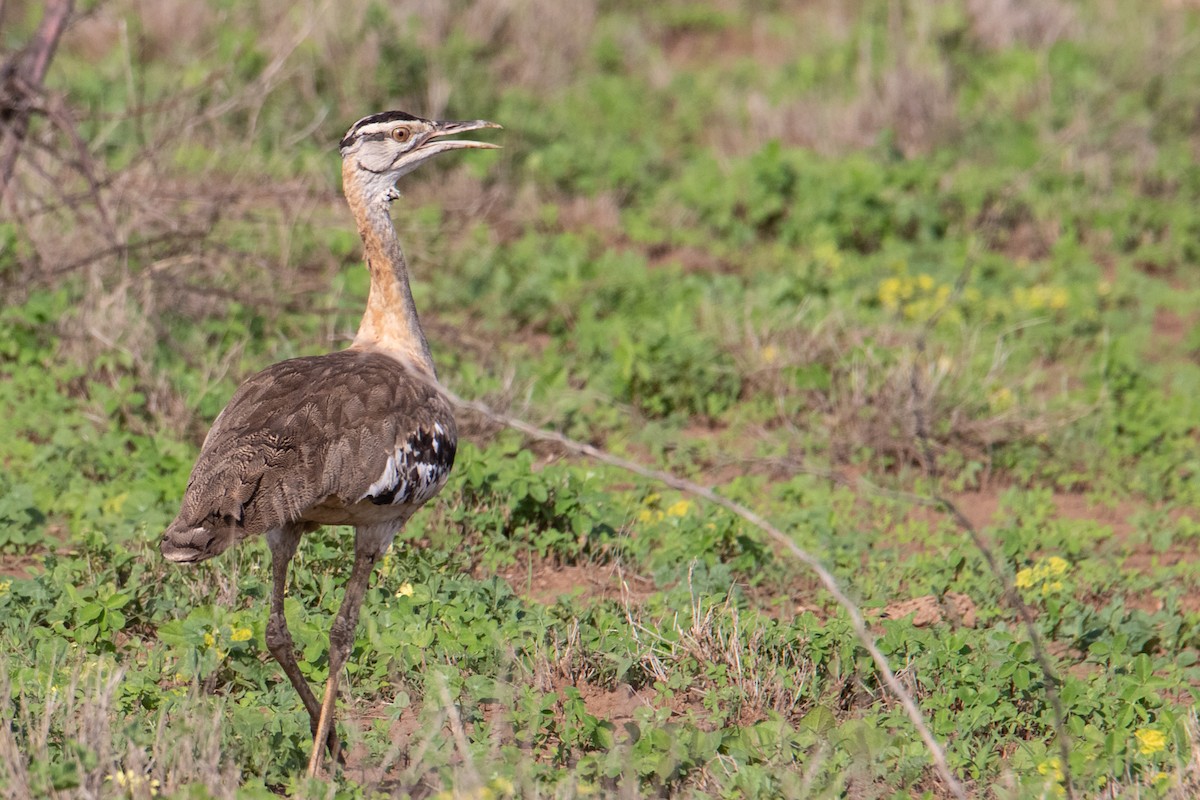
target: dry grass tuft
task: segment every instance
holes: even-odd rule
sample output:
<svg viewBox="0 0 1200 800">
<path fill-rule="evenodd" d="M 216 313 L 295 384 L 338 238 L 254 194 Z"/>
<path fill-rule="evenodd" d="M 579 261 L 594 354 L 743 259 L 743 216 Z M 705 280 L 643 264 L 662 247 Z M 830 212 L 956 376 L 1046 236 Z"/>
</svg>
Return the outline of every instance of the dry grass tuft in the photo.
<svg viewBox="0 0 1200 800">
<path fill-rule="evenodd" d="M 987 379 L 965 373 L 976 343 L 964 342 L 962 353 L 922 355 L 917 333 L 909 329 L 854 326 L 833 316 L 807 325 L 803 307 L 794 318 L 757 328 L 726 326 L 723 347 L 732 354 L 745 381 L 745 391 L 774 398 L 776 415 L 771 424 L 772 438 L 784 437 L 796 453 L 804 452 L 817 424 L 835 463 L 849 463 L 868 450 L 884 465 L 930 467 L 917 420 L 923 420 L 934 457 L 953 451 L 986 464 L 995 447 L 1044 434 L 1066 422 L 1033 403 L 994 409 L 980 401 L 979 385 Z M 1003 348 L 994 357 L 1003 359 Z"/>
<path fill-rule="evenodd" d="M 890 132 L 897 149 L 907 158 L 930 153 L 958 131 L 956 99 L 950 84 L 947 69 L 943 66 L 934 67 L 900 64 L 884 72 L 875 82 L 867 96 L 860 101 L 857 109 L 859 129 L 867 131 Z"/>
<path fill-rule="evenodd" d="M 772 103 L 762 92 L 751 92 L 742 100 L 746 125 L 718 146 L 734 146 L 734 152 L 746 152 L 773 140 L 831 155 L 874 146 L 885 135 L 906 158 L 929 153 L 958 134 L 959 126 L 956 91 L 951 78 L 951 67 L 934 41 L 928 10 L 919 3 L 911 14 L 902 13 L 899 4 L 892 4 L 889 22 L 889 45 L 881 60 L 874 53 L 874 44 L 865 39 L 858 43 L 858 55 L 855 66 L 857 89 L 852 95 L 813 92 Z M 848 28 L 844 8 L 822 8 L 809 10 L 822 30 L 840 31 Z"/>
<path fill-rule="evenodd" d="M 970 21 L 970 35 L 989 50 L 1002 51 L 1021 45 L 1036 49 L 1045 49 L 1059 41 L 1073 38 L 1078 35 L 1079 22 L 1076 7 L 1059 0 L 968 0 L 966 6 Z"/>
<path fill-rule="evenodd" d="M 17 173 L 20 190 L 14 212 L 29 256 L 3 287 L 17 301 L 35 289 L 65 286 L 78 296 L 74 309 L 57 323 L 63 356 L 79 364 L 107 365 L 93 370 L 93 378 L 114 381 L 122 374 L 132 375 L 147 398 L 147 413 L 170 429 L 179 429 L 189 420 L 188 404 L 169 387 L 153 363 L 156 349 L 172 339 L 172 318 L 219 318 L 230 314 L 231 303 L 257 308 L 268 320 L 287 307 L 274 298 L 289 296 L 294 287 L 312 284 L 309 265 L 281 263 L 265 255 L 271 245 L 234 247 L 224 244 L 232 230 L 259 229 L 264 241 L 270 241 L 314 203 L 310 193 L 289 187 L 268 190 L 231 181 L 173 177 L 149 152 L 124 170 L 109 172 L 84 156 L 74 159 L 57 158 L 66 121 L 61 128 L 44 130 L 36 148 L 30 148 Z M 330 262 L 321 266 L 321 285 L 327 285 Z M 240 275 L 238 288 L 229 288 L 228 275 Z"/>
<path fill-rule="evenodd" d="M 642 609 L 627 605 L 626 614 L 630 627 L 644 648 L 640 656 L 642 668 L 648 677 L 665 685 L 687 664 L 724 669 L 726 685 L 737 688 L 735 706 L 724 710 L 741 724 L 760 721 L 775 713 L 793 721 L 799 720 L 810 709 L 810 704 L 800 701 L 815 675 L 813 663 L 806 655 L 806 642 L 797 640 L 776 651 L 768 646 L 766 634 L 760 623 L 744 635 L 738 605 L 731 596 L 723 602 L 710 602 L 693 590 L 690 616 L 649 620 Z M 683 706 L 700 705 L 708 693 L 722 685 L 699 675 L 680 701 Z M 692 588 L 692 574 L 689 570 L 688 587 Z M 669 636 L 662 635 L 664 630 L 672 631 Z"/>
<path fill-rule="evenodd" d="M 171 795 L 187 786 L 203 785 L 212 799 L 233 798 L 241 781 L 237 766 L 223 757 L 221 738 L 223 711 L 204 711 L 198 703 L 185 703 L 182 714 L 158 726 L 158 736 L 148 750 L 122 738 L 118 698 L 124 670 L 92 661 L 67 668 L 54 664 L 44 673 L 64 676 L 63 684 L 39 687 L 36 698 L 21 692 L 15 692 L 9 675 L 0 674 L 0 799 L 21 800 L 32 797 L 73 798 L 117 796 L 137 798 Z M 62 761 L 53 754 L 60 749 L 74 756 Z"/>
<path fill-rule="evenodd" d="M 405 28 L 416 32 L 419 43 L 426 52 L 431 52 L 456 34 L 480 46 L 489 58 L 488 72 L 498 85 L 523 87 L 537 93 L 546 93 L 566 85 L 577 75 L 591 41 L 597 13 L 595 0 L 474 0 L 464 5 L 426 2 L 404 2 L 394 5 L 393 12 Z M 436 116 L 445 109 L 454 80 L 444 66 L 435 63 L 428 90 L 428 111 Z"/>
<path fill-rule="evenodd" d="M 826 156 L 869 147 L 874 142 L 875 128 L 864 127 L 861 101 L 809 95 L 792 99 L 773 105 L 762 92 L 750 92 L 745 99 L 745 109 L 748 122 L 746 135 L 731 135 L 728 142 L 718 143 L 724 152 L 744 154 L 759 149 L 771 141 L 778 141 L 788 146 L 805 147 Z"/>
</svg>

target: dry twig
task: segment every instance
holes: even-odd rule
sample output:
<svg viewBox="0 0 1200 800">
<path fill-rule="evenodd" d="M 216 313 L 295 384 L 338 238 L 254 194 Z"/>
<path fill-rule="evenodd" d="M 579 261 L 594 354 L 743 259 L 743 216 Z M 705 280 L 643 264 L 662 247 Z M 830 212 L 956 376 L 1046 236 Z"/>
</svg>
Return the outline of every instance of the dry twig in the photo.
<svg viewBox="0 0 1200 800">
<path fill-rule="evenodd" d="M 5 200 L 18 155 L 28 130 L 29 120 L 38 106 L 42 83 L 73 7 L 74 0 L 47 0 L 45 12 L 37 33 L 28 46 L 0 68 L 0 125 L 2 129 L 2 145 L 0 149 L 0 202 Z"/>
<path fill-rule="evenodd" d="M 950 296 L 925 322 L 916 343 L 917 358 L 914 359 L 910 378 L 911 400 L 917 442 L 921 450 L 924 470 L 936 482 L 930 498 L 939 510 L 947 513 L 958 527 L 967 534 L 975 548 L 981 553 L 990 571 L 1000 583 L 1006 600 L 1017 611 L 1028 634 L 1034 655 L 1043 677 L 1046 695 L 1052 710 L 1062 775 L 1062 783 L 1066 800 L 1074 800 L 1075 796 L 1069 763 L 1070 742 L 1058 689 L 1059 679 L 1046 654 L 1043 640 L 1037 630 L 1032 613 L 1017 591 L 1009 571 L 1003 568 L 994 551 L 978 530 L 955 504 L 943 495 L 938 487 L 941 475 L 929 433 L 924 394 L 919 369 L 924 360 L 928 337 L 942 314 L 962 293 L 971 275 L 973 262 L 967 259 Z"/>
<path fill-rule="evenodd" d="M 950 793 L 960 800 L 966 800 L 966 794 L 962 784 L 949 768 L 943 748 L 927 725 L 915 700 L 899 681 L 866 625 L 860 609 L 845 593 L 835 577 L 817 558 L 800 547 L 779 529 L 748 507 L 717 494 L 708 488 L 670 473 L 650 468 L 587 444 L 575 441 L 557 432 L 539 428 L 522 420 L 496 411 L 481 402 L 466 400 L 422 373 L 412 370 L 414 376 L 437 386 L 457 409 L 479 415 L 494 423 L 514 430 L 533 440 L 554 443 L 570 453 L 581 455 L 654 481 L 720 506 L 761 530 L 784 549 L 810 568 L 839 605 L 845 609 L 857 637 L 869 653 L 885 684 L 904 709 L 929 752 L 936 770 Z"/>
</svg>

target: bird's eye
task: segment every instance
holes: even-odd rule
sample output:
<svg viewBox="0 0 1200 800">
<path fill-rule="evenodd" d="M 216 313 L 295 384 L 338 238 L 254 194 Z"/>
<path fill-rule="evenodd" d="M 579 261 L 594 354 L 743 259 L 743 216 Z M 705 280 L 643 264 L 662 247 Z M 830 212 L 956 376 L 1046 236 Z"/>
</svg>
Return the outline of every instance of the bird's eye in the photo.
<svg viewBox="0 0 1200 800">
<path fill-rule="evenodd" d="M 403 143 L 407 142 L 411 138 L 412 134 L 411 129 L 404 127 L 397 127 L 391 132 L 391 136 L 396 142 Z"/>
</svg>

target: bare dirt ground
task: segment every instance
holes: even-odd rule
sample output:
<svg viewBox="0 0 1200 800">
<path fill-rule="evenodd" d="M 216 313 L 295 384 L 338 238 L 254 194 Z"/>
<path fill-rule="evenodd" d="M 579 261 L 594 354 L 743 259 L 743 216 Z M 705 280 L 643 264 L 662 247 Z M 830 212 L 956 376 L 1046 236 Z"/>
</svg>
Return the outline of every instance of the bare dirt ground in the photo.
<svg viewBox="0 0 1200 800">
<path fill-rule="evenodd" d="M 557 565 L 551 561 L 535 558 L 502 571 L 498 575 L 506 580 L 517 594 L 538 603 L 549 604 L 564 596 L 585 604 L 601 600 L 614 600 L 639 603 L 658 588 L 649 578 L 632 574 L 615 564 L 591 565 Z"/>
</svg>

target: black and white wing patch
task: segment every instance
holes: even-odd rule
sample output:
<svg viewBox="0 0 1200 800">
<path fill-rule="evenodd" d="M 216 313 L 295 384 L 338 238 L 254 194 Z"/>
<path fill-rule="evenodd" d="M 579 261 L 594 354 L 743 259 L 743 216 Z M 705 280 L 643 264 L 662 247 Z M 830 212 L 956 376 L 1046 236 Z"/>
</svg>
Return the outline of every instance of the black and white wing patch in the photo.
<svg viewBox="0 0 1200 800">
<path fill-rule="evenodd" d="M 456 450 L 456 437 L 450 435 L 440 423 L 434 423 L 431 430 L 419 429 L 402 442 L 388 458 L 383 473 L 367 490 L 360 500 L 368 499 L 376 505 L 422 505 L 438 493 L 447 479 L 454 462 Z"/>
</svg>

